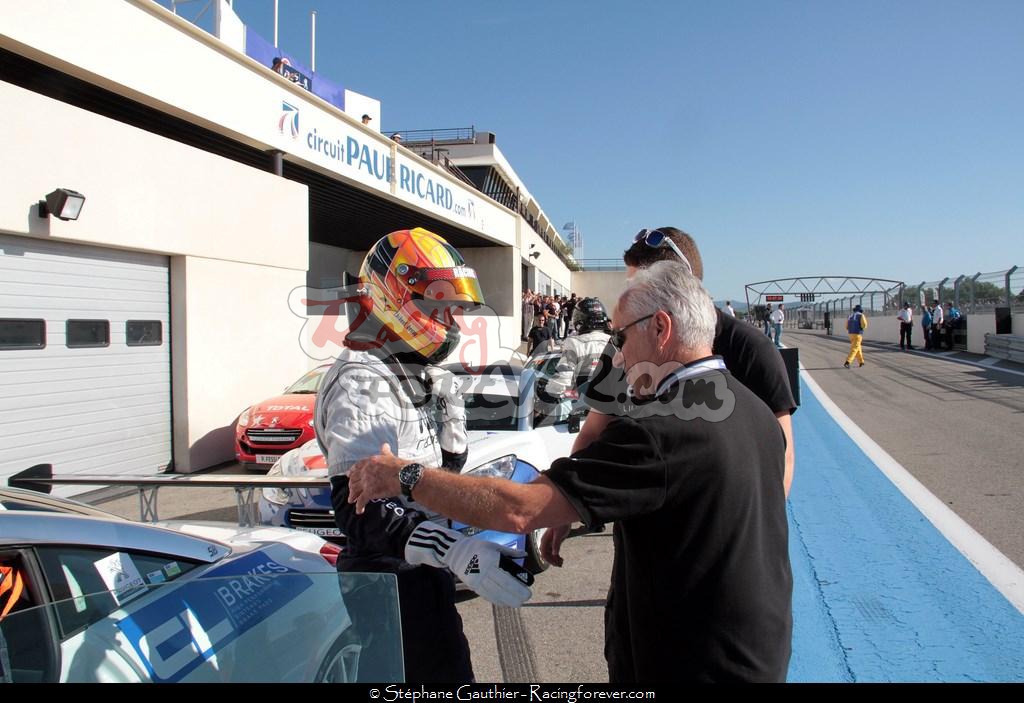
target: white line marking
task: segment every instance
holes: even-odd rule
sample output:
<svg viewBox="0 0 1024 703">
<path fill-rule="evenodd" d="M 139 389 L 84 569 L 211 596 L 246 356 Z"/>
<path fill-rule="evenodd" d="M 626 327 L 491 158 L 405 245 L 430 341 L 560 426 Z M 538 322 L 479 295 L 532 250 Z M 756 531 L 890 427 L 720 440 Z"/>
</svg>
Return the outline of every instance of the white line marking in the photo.
<svg viewBox="0 0 1024 703">
<path fill-rule="evenodd" d="M 1024 571 L 995 547 L 932 493 L 850 419 L 828 396 L 806 371 L 801 363 L 801 377 L 829 414 L 895 486 L 945 537 L 959 551 L 1001 592 L 1018 611 L 1024 614 Z"/>
</svg>

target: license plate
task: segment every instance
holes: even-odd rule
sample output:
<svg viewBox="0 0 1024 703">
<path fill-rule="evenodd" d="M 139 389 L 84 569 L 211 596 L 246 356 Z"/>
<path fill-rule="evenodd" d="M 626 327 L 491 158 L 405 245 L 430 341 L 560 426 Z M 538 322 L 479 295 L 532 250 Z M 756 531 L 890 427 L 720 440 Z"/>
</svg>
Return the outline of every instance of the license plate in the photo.
<svg viewBox="0 0 1024 703">
<path fill-rule="evenodd" d="M 256 462 L 259 464 L 275 464 L 280 457 L 280 455 L 274 455 L 256 454 Z"/>
</svg>

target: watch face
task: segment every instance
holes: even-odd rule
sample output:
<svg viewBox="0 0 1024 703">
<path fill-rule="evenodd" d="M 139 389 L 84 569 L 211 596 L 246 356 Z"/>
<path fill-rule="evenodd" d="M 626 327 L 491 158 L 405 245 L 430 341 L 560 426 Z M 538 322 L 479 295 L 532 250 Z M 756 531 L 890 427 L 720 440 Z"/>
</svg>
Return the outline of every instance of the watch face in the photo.
<svg viewBox="0 0 1024 703">
<path fill-rule="evenodd" d="M 411 488 L 419 479 L 423 467 L 419 464 L 414 463 L 404 466 L 399 473 L 399 481 L 404 487 Z"/>
</svg>

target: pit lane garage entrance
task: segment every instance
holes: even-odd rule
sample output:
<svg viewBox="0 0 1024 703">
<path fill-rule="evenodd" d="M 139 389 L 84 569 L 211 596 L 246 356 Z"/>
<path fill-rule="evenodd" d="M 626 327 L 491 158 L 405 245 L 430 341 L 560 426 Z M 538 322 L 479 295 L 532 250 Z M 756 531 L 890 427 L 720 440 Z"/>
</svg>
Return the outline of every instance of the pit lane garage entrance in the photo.
<svg viewBox="0 0 1024 703">
<path fill-rule="evenodd" d="M 0 481 L 44 459 L 63 473 L 101 470 L 113 474 L 152 474 L 163 470 L 171 461 L 171 406 L 169 272 L 168 257 L 0 234 Z"/>
</svg>

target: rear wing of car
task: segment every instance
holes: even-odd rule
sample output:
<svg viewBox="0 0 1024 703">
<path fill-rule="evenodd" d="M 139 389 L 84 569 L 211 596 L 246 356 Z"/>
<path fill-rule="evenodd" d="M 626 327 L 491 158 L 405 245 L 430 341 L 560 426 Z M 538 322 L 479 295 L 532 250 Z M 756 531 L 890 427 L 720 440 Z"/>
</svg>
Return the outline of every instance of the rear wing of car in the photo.
<svg viewBox="0 0 1024 703">
<path fill-rule="evenodd" d="M 255 490 L 270 487 L 295 489 L 330 488 L 330 480 L 326 477 L 292 476 L 275 477 L 236 475 L 172 475 L 138 476 L 83 474 L 53 475 L 53 464 L 38 464 L 8 478 L 8 486 L 49 494 L 53 485 L 79 485 L 124 486 L 134 488 L 138 494 L 140 509 L 140 522 L 154 522 L 158 520 L 157 500 L 159 489 L 179 487 L 184 488 L 234 488 L 238 512 L 238 525 L 244 527 L 252 527 L 258 524 L 258 503 L 255 497 Z"/>
</svg>

